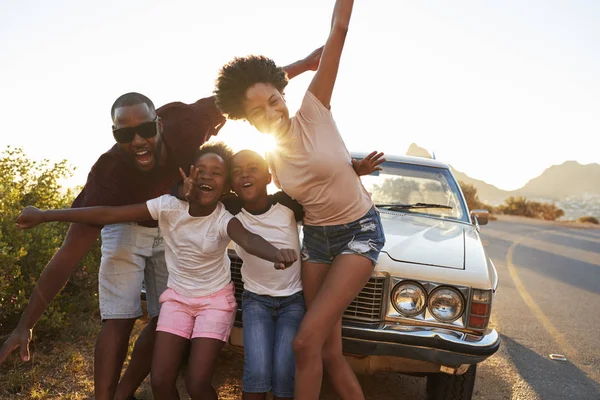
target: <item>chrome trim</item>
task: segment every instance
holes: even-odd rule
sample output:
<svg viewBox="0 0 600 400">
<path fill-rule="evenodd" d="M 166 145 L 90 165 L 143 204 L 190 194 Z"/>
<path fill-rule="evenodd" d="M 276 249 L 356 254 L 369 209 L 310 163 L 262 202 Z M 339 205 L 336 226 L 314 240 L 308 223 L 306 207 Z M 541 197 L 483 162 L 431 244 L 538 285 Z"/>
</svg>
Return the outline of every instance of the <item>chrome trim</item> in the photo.
<svg viewBox="0 0 600 400">
<path fill-rule="evenodd" d="M 431 314 L 427 306 L 422 314 L 412 317 L 406 317 L 397 312 L 393 306 L 391 296 L 388 299 L 388 310 L 384 320 L 392 322 L 398 321 L 407 324 L 415 323 L 417 321 L 422 324 L 426 324 L 431 326 L 446 327 L 453 329 L 457 329 L 473 331 L 481 331 L 467 328 L 468 321 L 464 309 L 470 306 L 471 288 L 466 286 L 449 285 L 445 283 L 441 283 L 428 281 L 411 279 L 394 276 L 390 280 L 390 295 L 392 290 L 399 282 L 406 281 L 416 282 L 422 285 L 426 289 L 428 300 L 432 291 L 441 286 L 449 287 L 459 291 L 463 298 L 464 302 L 463 312 L 458 319 L 450 323 L 438 321 Z"/>
<path fill-rule="evenodd" d="M 389 298 L 392 306 L 398 314 L 402 315 L 403 317 L 410 318 L 417 316 L 423 313 L 427 307 L 429 299 L 428 291 L 418 282 L 413 280 L 412 281 L 408 280 L 404 280 L 395 284 L 392 288 Z M 397 291 L 399 286 L 404 284 L 413 284 L 418 286 L 422 288 L 424 292 L 424 304 L 421 310 L 417 313 L 413 315 L 404 314 L 398 310 L 397 305 L 393 300 L 393 294 Z"/>
<path fill-rule="evenodd" d="M 377 322 L 381 320 L 383 306 L 386 301 L 387 276 L 377 274 L 373 274 L 369 280 L 345 310 L 342 319 L 348 321 L 352 321 L 372 323 Z"/>
<path fill-rule="evenodd" d="M 437 318 L 434 314 L 430 312 L 431 316 L 439 322 L 444 323 L 451 323 L 459 319 L 465 315 L 466 303 L 467 303 L 463 294 L 457 289 L 452 286 L 446 285 L 440 285 L 431 291 L 428 296 L 427 307 L 429 311 L 430 306 L 429 302 L 430 303 L 432 296 L 436 291 L 444 289 L 448 289 L 455 292 L 462 300 L 462 308 L 460 313 L 454 320 L 450 321 L 444 321 L 439 318 Z M 465 321 L 463 321 L 463 325 L 468 326 L 468 319 Z"/>
<path fill-rule="evenodd" d="M 474 221 L 478 231 L 479 231 L 481 225 L 482 226 L 488 224 L 489 218 L 489 211 L 488 211 L 484 209 L 475 209 L 470 212 L 471 217 Z"/>
<path fill-rule="evenodd" d="M 408 336 L 426 339 L 433 339 L 437 338 L 447 342 L 463 345 L 471 346 L 477 348 L 485 348 L 491 346 L 499 340 L 499 335 L 495 329 L 488 330 L 485 335 L 480 336 L 444 329 L 431 328 L 418 326 L 394 325 L 386 324 L 379 329 L 366 328 L 349 326 L 344 326 L 344 330 L 348 332 L 355 330 L 361 332 L 367 332 L 373 334 L 375 337 L 383 332 L 392 333 L 401 336 Z"/>
<path fill-rule="evenodd" d="M 372 275 L 368 282 L 358 295 L 354 298 L 342 317 L 345 322 L 361 324 L 369 324 L 380 323 L 386 314 L 389 301 L 389 273 L 376 271 Z M 230 261 L 230 265 L 231 277 L 234 284 L 235 292 L 234 292 L 238 305 L 238 311 L 241 311 L 243 286 L 241 272 L 242 260 L 237 255 L 234 250 L 229 249 L 228 254 Z"/>
<path fill-rule="evenodd" d="M 475 330 L 487 329 L 491 319 L 492 307 L 494 299 L 494 291 L 491 289 L 487 289 L 471 288 L 471 294 L 468 300 L 468 312 L 466 315 L 466 324 L 468 328 Z M 484 328 L 474 328 L 469 325 L 469 318 L 473 315 L 481 317 L 485 317 L 487 320 Z M 488 314 L 484 316 L 471 313 L 471 308 L 473 304 L 486 304 L 489 306 L 489 310 Z M 490 292 L 490 301 L 486 302 L 474 301 L 473 298 L 475 290 Z"/>
</svg>

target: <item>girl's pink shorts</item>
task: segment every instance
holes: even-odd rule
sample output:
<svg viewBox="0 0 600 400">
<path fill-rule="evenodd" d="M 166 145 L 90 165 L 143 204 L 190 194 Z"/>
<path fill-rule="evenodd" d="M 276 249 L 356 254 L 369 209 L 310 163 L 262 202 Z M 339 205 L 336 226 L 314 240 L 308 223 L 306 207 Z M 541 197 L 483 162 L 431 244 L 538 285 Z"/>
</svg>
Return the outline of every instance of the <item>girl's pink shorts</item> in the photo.
<svg viewBox="0 0 600 400">
<path fill-rule="evenodd" d="M 233 325 L 237 309 L 237 305 L 234 295 L 234 286 L 231 281 L 227 286 L 210 295 L 199 297 L 187 297 L 179 294 L 169 287 L 160 297 L 161 308 L 156 331 L 166 332 L 189 339 L 198 338 L 212 338 L 227 342 Z"/>
</svg>

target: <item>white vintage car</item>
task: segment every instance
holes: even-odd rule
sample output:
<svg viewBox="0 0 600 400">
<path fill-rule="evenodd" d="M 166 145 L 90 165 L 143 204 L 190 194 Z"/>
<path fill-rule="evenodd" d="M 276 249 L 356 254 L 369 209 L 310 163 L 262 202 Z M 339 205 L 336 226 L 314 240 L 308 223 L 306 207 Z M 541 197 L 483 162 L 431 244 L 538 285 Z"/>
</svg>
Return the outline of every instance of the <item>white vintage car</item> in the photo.
<svg viewBox="0 0 600 400">
<path fill-rule="evenodd" d="M 463 194 L 448 165 L 435 160 L 415 157 L 387 155 L 382 171 L 362 178 L 381 214 L 387 241 L 371 279 L 343 315 L 343 343 L 346 356 L 357 373 L 372 373 L 383 370 L 427 376 L 427 399 L 471 399 L 478 364 L 497 351 L 500 344 L 499 334 L 488 326 L 498 280 L 496 268 L 486 254 L 479 235 L 480 226 L 489 222 L 486 210 L 468 210 Z M 240 272 L 241 260 L 230 250 L 232 276 L 236 289 L 236 295 L 241 308 L 242 281 Z M 230 345 L 243 347 L 241 316 L 239 312 L 230 340 Z M 355 159 L 362 159 L 366 154 L 352 154 Z"/>
</svg>

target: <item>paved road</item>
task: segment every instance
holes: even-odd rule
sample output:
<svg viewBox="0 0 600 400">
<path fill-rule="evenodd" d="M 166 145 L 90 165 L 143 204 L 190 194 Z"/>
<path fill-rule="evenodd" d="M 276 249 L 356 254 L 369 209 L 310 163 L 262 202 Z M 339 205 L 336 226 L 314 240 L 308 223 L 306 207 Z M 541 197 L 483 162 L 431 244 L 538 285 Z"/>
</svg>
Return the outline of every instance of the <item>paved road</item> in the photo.
<svg viewBox="0 0 600 400">
<path fill-rule="evenodd" d="M 523 219 L 503 219 L 482 227 L 482 236 L 488 255 L 496 265 L 500 281 L 491 324 L 501 333 L 503 343 L 498 353 L 479 365 L 474 397 L 478 400 L 560 400 L 565 399 L 600 400 L 600 229 L 582 229 Z M 373 376 L 360 378 L 367 400 L 386 400 L 397 399 L 410 400 L 425 399 L 425 379 L 382 373 Z M 239 397 L 242 357 L 227 349 L 215 377 L 222 399 L 233 399 Z M 320 398 L 331 400 L 337 398 L 326 385 Z M 548 356 L 554 353 L 565 355 L 568 361 L 553 361 Z"/>
<path fill-rule="evenodd" d="M 600 399 L 600 275 L 600 230 L 580 229 L 554 224 L 519 219 L 508 221 L 494 221 L 481 229 L 488 255 L 494 262 L 499 274 L 500 282 L 494 310 L 493 323 L 502 336 L 503 342 L 500 352 L 482 366 L 476 388 L 480 399 Z M 553 361 L 548 356 L 554 352 L 567 356 L 567 362 Z M 489 387 L 492 383 L 495 387 L 492 392 Z M 499 366 L 502 372 L 494 371 Z"/>
<path fill-rule="evenodd" d="M 482 227 L 482 236 L 488 255 L 496 266 L 499 276 L 499 287 L 493 311 L 492 324 L 500 333 L 503 341 L 498 353 L 479 366 L 474 399 L 485 400 L 513 399 L 517 400 L 560 400 L 565 399 L 600 400 L 600 229 L 579 229 L 554 223 L 517 218 L 503 219 Z M 396 399 L 415 400 L 424 398 L 424 379 L 388 376 L 368 378 L 362 381 L 366 396 L 371 399 Z M 567 356 L 567 362 L 549 359 L 549 354 L 561 354 Z"/>
<path fill-rule="evenodd" d="M 479 366 L 474 399 L 483 400 L 511 399 L 516 400 L 600 400 L 600 229 L 579 229 L 554 223 L 516 218 L 501 219 L 482 227 L 482 236 L 488 255 L 496 266 L 500 280 L 491 323 L 501 334 L 503 342 L 498 353 Z M 415 400 L 424 398 L 425 379 L 390 374 L 360 379 L 368 399 L 394 399 Z M 549 354 L 561 354 L 567 356 L 567 361 L 552 361 Z M 336 398 L 326 389 L 323 398 L 332 399 Z"/>
</svg>

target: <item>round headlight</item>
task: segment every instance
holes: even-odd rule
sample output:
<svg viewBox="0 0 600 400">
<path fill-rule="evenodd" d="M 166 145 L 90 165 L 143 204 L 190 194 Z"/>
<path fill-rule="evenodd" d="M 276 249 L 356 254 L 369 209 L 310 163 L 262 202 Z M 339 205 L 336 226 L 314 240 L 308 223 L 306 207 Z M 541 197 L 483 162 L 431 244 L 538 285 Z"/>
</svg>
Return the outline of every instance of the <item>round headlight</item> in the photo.
<svg viewBox="0 0 600 400">
<path fill-rule="evenodd" d="M 397 311 L 404 316 L 411 317 L 421 314 L 426 306 L 426 291 L 422 286 L 414 282 L 402 282 L 395 286 L 392 292 L 392 304 Z"/>
<path fill-rule="evenodd" d="M 429 297 L 428 306 L 430 312 L 434 318 L 441 322 L 449 323 L 458 319 L 462 314 L 464 307 L 464 303 L 462 295 L 455 289 L 447 287 L 440 287 L 431 292 Z"/>
</svg>

